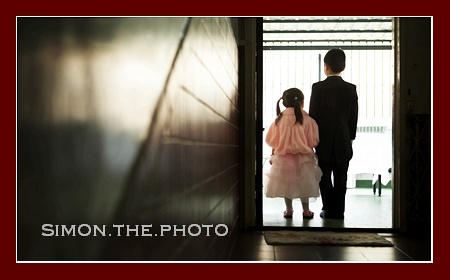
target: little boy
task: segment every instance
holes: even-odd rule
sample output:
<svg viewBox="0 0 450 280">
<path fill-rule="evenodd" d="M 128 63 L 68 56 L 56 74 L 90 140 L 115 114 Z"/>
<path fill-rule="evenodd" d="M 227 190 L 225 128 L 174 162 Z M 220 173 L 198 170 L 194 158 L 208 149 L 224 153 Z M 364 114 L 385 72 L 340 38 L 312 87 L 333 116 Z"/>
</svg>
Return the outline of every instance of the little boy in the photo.
<svg viewBox="0 0 450 280">
<path fill-rule="evenodd" d="M 358 97 L 356 87 L 354 84 L 344 81 L 340 75 L 345 68 L 346 64 L 346 57 L 344 52 L 340 49 L 330 49 L 324 57 L 324 72 L 327 77 L 325 80 L 317 82 L 312 85 L 309 114 L 318 123 L 320 141 L 316 149 L 316 154 L 318 157 L 318 164 L 321 169 L 323 174 L 320 183 L 320 188 L 323 208 L 320 216 L 324 218 L 337 219 L 344 219 L 345 205 L 345 198 L 347 187 L 347 174 L 350 161 L 353 155 L 352 142 L 355 138 L 356 134 L 358 115 Z"/>
</svg>

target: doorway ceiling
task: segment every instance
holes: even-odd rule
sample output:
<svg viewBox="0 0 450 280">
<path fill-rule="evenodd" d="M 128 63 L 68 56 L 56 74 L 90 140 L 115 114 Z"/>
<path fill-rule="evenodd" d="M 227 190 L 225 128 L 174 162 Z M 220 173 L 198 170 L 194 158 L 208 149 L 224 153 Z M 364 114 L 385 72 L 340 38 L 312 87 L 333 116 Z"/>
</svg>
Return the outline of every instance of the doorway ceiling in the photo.
<svg viewBox="0 0 450 280">
<path fill-rule="evenodd" d="M 313 48 L 318 49 L 334 47 L 348 48 L 392 48 L 392 17 L 263 17 L 263 47 L 266 49 L 309 49 Z"/>
</svg>

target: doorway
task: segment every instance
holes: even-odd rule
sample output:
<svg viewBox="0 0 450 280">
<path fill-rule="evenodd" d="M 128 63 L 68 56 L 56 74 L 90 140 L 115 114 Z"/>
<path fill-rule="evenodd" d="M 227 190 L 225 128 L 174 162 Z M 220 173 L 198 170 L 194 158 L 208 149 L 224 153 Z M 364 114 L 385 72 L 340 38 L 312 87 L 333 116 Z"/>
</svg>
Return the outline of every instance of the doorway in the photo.
<svg viewBox="0 0 450 280">
<path fill-rule="evenodd" d="M 353 145 L 354 155 L 349 167 L 346 202 L 346 218 L 342 220 L 326 220 L 319 217 L 321 206 L 320 198 L 309 206 L 317 214 L 314 219 L 303 221 L 301 215 L 294 215 L 293 219 L 284 219 L 282 214 L 284 210 L 284 202 L 282 198 L 266 198 L 262 193 L 262 226 L 274 226 L 356 228 L 371 228 L 388 229 L 392 228 L 392 208 L 393 196 L 391 179 L 392 161 L 392 126 L 394 70 L 394 55 L 392 29 L 393 23 L 392 18 L 388 17 L 264 17 L 262 21 L 262 55 L 263 59 L 262 100 L 262 124 L 264 129 L 262 135 L 262 180 L 264 185 L 264 171 L 269 167 L 268 162 L 271 150 L 264 141 L 266 131 L 276 116 L 276 103 L 284 90 L 291 87 L 299 87 L 305 95 L 305 110 L 308 111 L 312 83 L 325 79 L 323 72 L 323 57 L 330 48 L 343 48 L 347 57 L 347 67 L 342 73 L 343 80 L 356 84 L 359 98 L 359 115 L 357 135 Z M 301 205 L 299 201 L 294 201 L 294 210 L 301 214 Z"/>
</svg>

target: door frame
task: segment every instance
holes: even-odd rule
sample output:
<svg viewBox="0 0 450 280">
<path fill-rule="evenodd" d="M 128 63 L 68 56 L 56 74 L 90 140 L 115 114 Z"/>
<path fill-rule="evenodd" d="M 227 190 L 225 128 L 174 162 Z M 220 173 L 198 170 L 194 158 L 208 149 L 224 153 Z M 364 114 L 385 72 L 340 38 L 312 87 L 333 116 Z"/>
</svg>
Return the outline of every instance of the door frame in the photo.
<svg viewBox="0 0 450 280">
<path fill-rule="evenodd" d="M 256 45 L 255 50 L 255 64 L 256 80 L 254 81 L 256 85 L 255 116 L 255 132 L 256 142 L 255 163 L 256 165 L 254 186 L 255 196 L 254 204 L 255 216 L 254 225 L 258 228 L 264 228 L 263 213 L 264 206 L 263 203 L 263 157 L 262 153 L 263 147 L 263 121 L 262 117 L 263 103 L 263 18 L 255 18 L 255 41 Z M 401 179 L 397 176 L 392 176 L 391 184 L 396 186 L 392 193 L 393 198 L 392 213 L 392 227 L 385 230 L 390 231 L 398 231 L 400 226 L 400 203 L 399 196 L 401 185 L 396 183 Z M 394 102 L 392 108 L 392 124 L 393 122 L 392 131 L 393 138 L 392 147 L 392 152 L 393 170 L 399 168 L 396 163 L 399 163 L 399 154 L 396 150 L 398 146 L 395 143 L 399 130 L 398 120 L 395 119 L 399 114 L 400 107 L 397 106 L 398 102 Z M 397 86 L 399 83 L 398 76 L 400 56 L 397 54 L 399 45 L 398 26 L 397 19 L 392 17 L 393 25 L 392 32 L 393 32 L 394 62 L 394 82 Z M 395 86 L 392 95 L 394 101 L 399 98 Z"/>
</svg>

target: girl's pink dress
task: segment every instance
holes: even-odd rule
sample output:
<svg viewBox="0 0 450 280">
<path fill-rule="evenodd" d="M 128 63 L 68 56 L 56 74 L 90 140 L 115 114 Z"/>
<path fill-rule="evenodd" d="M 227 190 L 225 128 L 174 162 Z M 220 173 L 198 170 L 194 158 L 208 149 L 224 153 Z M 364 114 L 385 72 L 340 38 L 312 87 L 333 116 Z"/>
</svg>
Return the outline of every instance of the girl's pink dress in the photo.
<svg viewBox="0 0 450 280">
<path fill-rule="evenodd" d="M 274 149 L 274 154 L 270 159 L 272 163 L 269 170 L 265 172 L 266 177 L 264 181 L 265 193 L 266 197 L 278 197 L 294 199 L 299 197 L 304 201 L 314 202 L 320 195 L 319 183 L 322 175 L 322 172 L 318 165 L 318 161 L 313 149 L 319 142 L 318 125 L 306 112 L 302 110 L 303 118 L 303 124 L 295 122 L 294 108 L 286 108 L 282 113 L 282 117 L 278 123 L 273 122 L 269 128 L 266 137 L 266 143 Z"/>
</svg>

